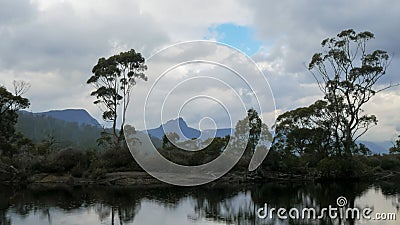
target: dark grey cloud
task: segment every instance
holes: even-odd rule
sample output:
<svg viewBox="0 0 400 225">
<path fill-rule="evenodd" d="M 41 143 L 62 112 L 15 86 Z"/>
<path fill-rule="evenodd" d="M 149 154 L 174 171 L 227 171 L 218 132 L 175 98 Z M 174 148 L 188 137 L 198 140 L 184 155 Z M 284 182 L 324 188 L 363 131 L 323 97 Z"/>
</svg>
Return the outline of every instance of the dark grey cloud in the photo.
<svg viewBox="0 0 400 225">
<path fill-rule="evenodd" d="M 287 72 L 297 72 L 303 70 L 302 63 L 308 63 L 313 53 L 320 50 L 320 43 L 324 38 L 333 36 L 344 29 L 353 28 L 357 31 L 369 30 L 375 33 L 377 39 L 370 42 L 373 49 L 378 48 L 386 50 L 390 52 L 394 52 L 396 57 L 396 52 L 400 53 L 400 37 L 395 33 L 400 24 L 400 2 L 396 1 L 346 1 L 344 0 L 332 1 L 310 0 L 312 1 L 281 1 L 277 2 L 265 1 L 253 1 L 245 6 L 251 8 L 254 13 L 254 25 L 260 38 L 266 40 L 271 39 L 275 40 L 275 47 L 282 51 L 288 51 L 285 55 L 285 68 Z M 286 48 L 281 49 L 282 45 Z"/>
<path fill-rule="evenodd" d="M 36 17 L 38 12 L 36 8 L 32 7 L 28 0 L 12 0 L 14 1 L 1 0 L 0 3 L 0 27 L 4 26 L 5 25 L 18 25 L 18 24 L 26 22 Z"/>
<path fill-rule="evenodd" d="M 114 1 L 92 1 L 78 2 L 74 1 L 52 2 L 46 2 L 47 6 L 38 1 L 6 1 L 0 1 L 0 83 L 9 87 L 13 80 L 25 80 L 33 84 L 27 95 L 31 101 L 31 110 L 38 111 L 67 108 L 85 108 L 100 119 L 100 110 L 91 104 L 93 100 L 88 96 L 92 88 L 85 84 L 90 75 L 92 68 L 100 57 L 107 57 L 120 51 L 125 51 L 133 48 L 149 56 L 155 48 L 170 42 L 168 32 L 156 23 L 150 14 L 142 13 L 136 3 L 128 0 Z"/>
<path fill-rule="evenodd" d="M 133 1 L 119 1 L 125 6 L 113 9 L 111 1 L 97 2 L 89 8 L 78 8 L 68 1 L 55 5 L 48 10 L 42 11 L 36 16 L 25 20 L 26 15 L 18 13 L 11 18 L 22 21 L 17 25 L 7 24 L 2 26 L 0 50 L 1 67 L 7 69 L 25 69 L 31 71 L 46 71 L 54 69 L 59 69 L 63 71 L 80 70 L 89 72 L 96 61 L 98 57 L 110 55 L 114 44 L 119 45 L 124 50 L 132 48 L 150 53 L 155 46 L 168 42 L 168 34 L 155 24 L 151 16 L 140 13 L 138 7 Z M 38 12 L 38 5 L 24 1 L 19 4 L 8 5 L 8 11 L 17 12 L 21 9 Z M 108 10 L 97 10 L 103 8 Z"/>
</svg>

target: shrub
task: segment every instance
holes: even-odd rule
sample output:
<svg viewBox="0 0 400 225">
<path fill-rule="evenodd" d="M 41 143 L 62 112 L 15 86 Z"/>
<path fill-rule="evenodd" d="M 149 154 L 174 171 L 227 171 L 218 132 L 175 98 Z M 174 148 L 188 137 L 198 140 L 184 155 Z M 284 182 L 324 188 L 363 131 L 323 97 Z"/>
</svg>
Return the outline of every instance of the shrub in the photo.
<svg viewBox="0 0 400 225">
<path fill-rule="evenodd" d="M 376 167 L 380 166 L 381 162 L 381 161 L 378 157 L 380 156 L 371 156 L 373 157 L 368 157 L 366 163 L 368 166 L 372 167 Z"/>
<path fill-rule="evenodd" d="M 84 168 L 79 165 L 75 165 L 71 170 L 70 172 L 73 177 L 82 177 L 85 171 L 85 168 Z"/>
<path fill-rule="evenodd" d="M 384 155 L 386 156 L 383 156 L 381 161 L 381 165 L 380 165 L 382 169 L 387 170 L 395 170 L 400 168 L 400 161 L 396 158 L 389 155 Z"/>
<path fill-rule="evenodd" d="M 107 171 L 106 170 L 106 169 L 100 167 L 96 167 L 98 168 L 93 168 L 95 169 L 91 170 L 91 177 L 94 178 L 105 178 L 105 175 Z"/>
<path fill-rule="evenodd" d="M 337 166 L 336 161 L 330 158 L 325 158 L 321 160 L 320 160 L 317 166 L 317 170 L 320 171 L 323 177 L 330 177 L 335 176 L 335 175 L 337 172 Z"/>
<path fill-rule="evenodd" d="M 110 171 L 125 170 L 140 170 L 140 168 L 130 153 L 128 148 L 120 148 L 118 149 L 109 149 L 101 153 L 100 152 L 99 160 L 100 160 L 99 164 Z"/>
<path fill-rule="evenodd" d="M 373 172 L 383 172 L 383 169 L 379 166 L 377 166 L 373 168 Z"/>
<path fill-rule="evenodd" d="M 323 177 L 326 178 L 334 178 L 345 179 L 358 178 L 364 175 L 365 175 L 366 171 L 367 171 L 365 166 L 359 159 L 355 158 L 337 158 L 333 157 L 331 158 L 325 158 L 321 160 L 318 164 L 317 169 L 321 172 Z"/>
<path fill-rule="evenodd" d="M 71 171 L 74 167 L 81 168 L 87 168 L 89 164 L 89 160 L 87 155 L 84 151 L 77 149 L 71 148 L 67 148 L 60 151 L 55 155 L 54 160 L 54 166 L 58 168 L 58 171 L 63 172 L 71 172 Z"/>
</svg>

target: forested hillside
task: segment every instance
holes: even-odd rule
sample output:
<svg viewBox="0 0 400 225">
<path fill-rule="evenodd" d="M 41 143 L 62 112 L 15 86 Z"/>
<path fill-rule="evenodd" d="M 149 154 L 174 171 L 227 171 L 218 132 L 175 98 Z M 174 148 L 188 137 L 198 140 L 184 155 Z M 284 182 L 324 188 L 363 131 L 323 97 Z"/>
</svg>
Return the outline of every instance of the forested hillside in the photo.
<svg viewBox="0 0 400 225">
<path fill-rule="evenodd" d="M 58 148 L 73 146 L 74 147 L 80 147 L 81 149 L 98 147 L 96 141 L 100 136 L 102 128 L 98 126 L 94 126 L 86 124 L 79 124 L 76 122 L 68 122 L 64 120 L 58 119 L 42 114 L 36 114 L 28 112 L 19 112 L 18 121 L 16 125 L 16 130 L 21 133 L 26 137 L 30 139 L 35 143 L 46 142 Z"/>
</svg>

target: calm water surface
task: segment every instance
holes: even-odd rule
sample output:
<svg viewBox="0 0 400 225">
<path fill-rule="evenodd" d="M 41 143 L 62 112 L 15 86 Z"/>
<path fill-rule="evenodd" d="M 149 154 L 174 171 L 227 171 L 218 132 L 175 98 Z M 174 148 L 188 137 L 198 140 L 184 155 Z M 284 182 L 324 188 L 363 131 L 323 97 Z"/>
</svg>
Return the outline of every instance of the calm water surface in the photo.
<svg viewBox="0 0 400 225">
<path fill-rule="evenodd" d="M 336 206 L 336 200 L 340 195 L 347 198 L 349 206 L 374 208 L 373 214 L 377 212 L 395 213 L 399 217 L 400 197 L 400 184 L 389 183 L 375 184 L 353 183 L 326 183 L 322 184 L 286 183 L 271 183 L 262 185 L 250 186 L 240 186 L 187 188 L 173 187 L 143 188 L 118 188 L 96 187 L 77 188 L 63 187 L 37 187 L 21 190 L 4 187 L 0 188 L 0 225 L 44 225 L 48 224 L 83 225 L 99 224 L 110 225 L 133 225 L 151 225 L 168 224 L 173 225 L 202 224 L 369 224 L 396 225 L 400 224 L 400 217 L 393 221 L 342 220 L 325 218 L 321 220 L 299 220 L 261 219 L 256 216 L 257 209 L 267 203 L 269 207 L 298 208 L 310 207 L 323 208 L 329 205 Z"/>
</svg>

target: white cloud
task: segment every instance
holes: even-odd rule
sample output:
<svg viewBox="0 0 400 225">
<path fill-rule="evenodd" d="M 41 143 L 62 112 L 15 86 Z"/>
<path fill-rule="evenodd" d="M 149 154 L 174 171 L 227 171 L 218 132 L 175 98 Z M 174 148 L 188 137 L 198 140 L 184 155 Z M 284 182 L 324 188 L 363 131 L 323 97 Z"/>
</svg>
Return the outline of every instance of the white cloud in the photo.
<svg viewBox="0 0 400 225">
<path fill-rule="evenodd" d="M 400 37 L 393 32 L 400 26 L 400 3 L 396 1 L 347 1 L 343 0 L 333 1 L 328 1 L 313 0 L 305 2 L 301 1 L 281 1 L 277 2 L 260 0 L 249 3 L 244 3 L 243 6 L 251 10 L 254 18 L 252 25 L 258 34 L 258 38 L 267 43 L 272 40 L 273 46 L 269 46 L 265 52 L 260 52 L 255 58 L 267 74 L 276 98 L 278 109 L 287 110 L 308 105 L 322 96 L 317 87 L 304 85 L 315 82 L 307 70 L 306 67 L 313 53 L 321 51 L 320 42 L 325 38 L 334 36 L 343 29 L 353 28 L 357 31 L 368 30 L 374 32 L 377 39 L 370 41 L 370 49 L 382 49 L 394 54 L 393 60 L 384 78 L 378 83 L 400 82 L 400 76 L 396 76 L 400 71 Z M 396 125 L 400 123 L 400 119 L 397 115 L 400 109 L 400 105 L 393 100 L 400 98 L 399 92 L 394 91 L 389 94 L 382 93 L 376 96 L 371 103 L 366 105 L 367 111 L 378 116 L 379 124 L 362 138 L 374 140 L 390 140 L 396 131 Z"/>
<path fill-rule="evenodd" d="M 260 111 L 260 107 L 266 112 L 275 110 L 272 97 L 264 77 L 247 57 L 239 52 L 224 45 L 202 41 L 198 42 L 187 43 L 169 48 L 151 58 L 147 63 L 149 68 L 147 74 L 149 78 L 148 82 L 138 85 L 134 93 L 135 97 L 131 105 L 131 111 L 134 115 L 129 122 L 140 129 L 144 127 L 141 120 L 143 111 L 137 110 L 147 100 L 146 117 L 146 127 L 154 127 L 167 120 L 177 117 L 181 106 L 185 106 L 182 111 L 187 114 L 183 116 L 189 125 L 197 125 L 201 118 L 207 115 L 217 121 L 230 121 L 225 118 L 231 116 L 233 123 L 245 117 L 247 110 L 252 106 Z M 182 61 L 189 61 L 201 59 L 205 61 L 184 64 L 165 73 L 163 72 Z M 230 126 L 229 122 L 216 123 L 218 127 L 225 127 Z M 154 87 L 151 91 L 148 100 L 139 96 L 146 96 L 154 83 Z M 175 48 L 188 50 L 178 52 Z M 203 105 L 207 101 L 215 104 Z M 230 115 L 225 114 L 225 106 Z M 194 99 L 185 105 L 187 100 Z M 164 118 L 159 117 L 162 111 Z M 256 92 L 256 96 L 249 93 Z M 209 62 L 217 62 L 211 65 Z"/>
<path fill-rule="evenodd" d="M 31 81 L 32 87 L 27 95 L 32 101 L 32 111 L 66 108 L 86 108 L 101 121 L 101 114 L 89 96 L 91 88 L 86 82 L 98 58 L 133 48 L 147 56 L 164 47 L 177 42 L 203 38 L 209 34 L 209 28 L 221 23 L 232 23 L 240 25 L 251 26 L 257 35 L 256 39 L 264 43 L 259 52 L 253 57 L 267 77 L 275 96 L 279 112 L 310 104 L 321 95 L 305 66 L 314 52 L 320 51 L 320 40 L 334 35 L 343 29 L 353 28 L 358 31 L 369 30 L 376 34 L 376 40 L 371 41 L 371 48 L 385 49 L 394 54 L 393 61 L 383 82 L 400 81 L 400 56 L 400 39 L 396 31 L 400 25 L 400 4 L 397 0 L 379 1 L 347 1 L 343 0 L 331 1 L 313 0 L 305 2 L 301 1 L 177 1 L 119 0 L 113 1 L 81 0 L 36 0 L 28 1 L 18 0 L 10 1 L 0 0 L 0 82 L 8 87 L 14 79 Z M 365 108 L 378 116 L 379 125 L 364 137 L 386 140 L 395 135 L 400 119 L 397 115 L 399 104 L 399 91 L 396 89 L 385 94 L 380 94 Z M 178 61 L 190 57 L 193 52 L 188 51 L 174 59 Z M 140 82 L 134 91 L 141 91 Z M 207 49 L 194 49 L 199 52 Z"/>
</svg>

